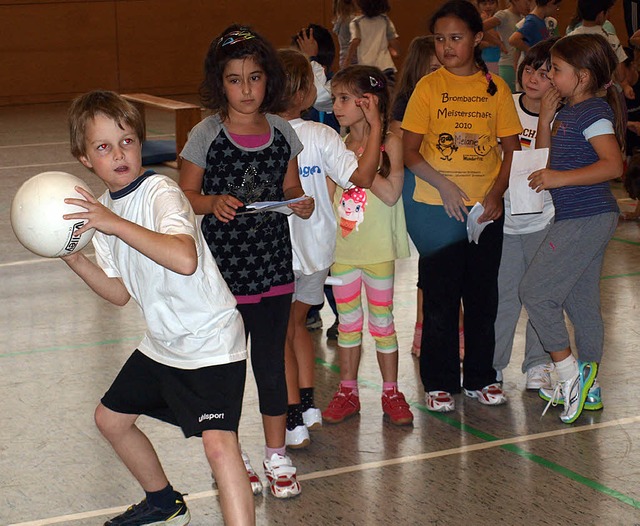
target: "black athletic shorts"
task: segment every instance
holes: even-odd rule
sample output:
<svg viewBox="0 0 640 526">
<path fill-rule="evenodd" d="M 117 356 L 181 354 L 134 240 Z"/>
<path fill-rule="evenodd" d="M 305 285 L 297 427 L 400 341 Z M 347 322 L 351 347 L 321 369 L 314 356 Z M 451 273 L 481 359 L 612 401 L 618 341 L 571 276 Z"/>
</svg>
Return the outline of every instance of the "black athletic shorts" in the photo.
<svg viewBox="0 0 640 526">
<path fill-rule="evenodd" d="M 128 414 L 143 414 L 179 426 L 186 437 L 199 436 L 206 430 L 225 430 L 237 432 L 241 413 L 246 373 L 246 360 L 225 364 L 190 370 L 173 368 L 159 363 L 142 354 L 139 350 L 135 350 L 123 367 L 101 401 L 104 406 L 113 411 Z"/>
</svg>

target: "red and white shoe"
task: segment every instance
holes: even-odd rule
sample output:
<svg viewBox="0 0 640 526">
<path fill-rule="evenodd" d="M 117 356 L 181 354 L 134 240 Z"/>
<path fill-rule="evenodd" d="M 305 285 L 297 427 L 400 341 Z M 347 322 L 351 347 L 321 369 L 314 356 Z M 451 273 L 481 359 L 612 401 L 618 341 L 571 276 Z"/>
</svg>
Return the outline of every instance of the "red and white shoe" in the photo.
<svg viewBox="0 0 640 526">
<path fill-rule="evenodd" d="M 292 461 L 288 456 L 284 456 L 274 453 L 270 459 L 265 459 L 263 463 L 265 474 L 269 482 L 270 490 L 274 497 L 282 499 L 294 497 L 300 494 L 301 488 L 296 476 L 296 468 L 292 465 Z"/>
<path fill-rule="evenodd" d="M 477 399 L 482 405 L 500 405 L 507 402 L 506 396 L 499 383 L 494 383 L 486 386 L 479 390 L 470 390 L 464 389 L 464 394 L 471 398 Z"/>
</svg>

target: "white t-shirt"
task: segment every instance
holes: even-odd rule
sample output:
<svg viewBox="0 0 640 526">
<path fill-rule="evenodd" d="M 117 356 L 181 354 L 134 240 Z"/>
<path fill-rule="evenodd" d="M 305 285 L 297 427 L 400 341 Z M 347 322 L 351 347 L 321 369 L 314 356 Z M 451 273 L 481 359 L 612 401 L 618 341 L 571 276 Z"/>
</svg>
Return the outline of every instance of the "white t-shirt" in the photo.
<svg viewBox="0 0 640 526">
<path fill-rule="evenodd" d="M 389 18 L 385 15 L 373 17 L 357 16 L 350 23 L 351 41 L 357 38 L 362 39 L 357 49 L 357 63 L 363 65 L 368 65 L 377 67 L 383 71 L 389 69 L 396 71 L 396 68 L 388 48 L 389 41 L 398 37 L 395 27 Z"/>
<path fill-rule="evenodd" d="M 334 261 L 337 225 L 332 202 L 327 185 L 327 176 L 344 189 L 353 186 L 349 180 L 358 166 L 357 156 L 347 148 L 339 134 L 331 128 L 321 123 L 299 119 L 294 119 L 288 122 L 296 132 L 305 149 L 298 155 L 298 164 L 301 184 L 306 195 L 315 197 L 315 208 L 311 217 L 305 220 L 293 214 L 288 217 L 293 251 L 293 269 L 308 275 L 330 267 Z"/>
<path fill-rule="evenodd" d="M 96 232 L 93 239 L 98 264 L 109 277 L 120 277 L 133 298 L 141 308 L 147 324 L 146 334 L 137 349 L 156 362 L 179 369 L 193 369 L 236 362 L 247 358 L 243 324 L 235 300 L 223 279 L 197 225 L 194 213 L 186 197 L 176 183 L 168 177 L 147 172 L 125 188 L 115 193 L 105 192 L 98 200 L 119 216 L 153 231 L 168 234 L 187 234 L 195 239 L 199 263 L 194 274 L 186 276 L 174 272 L 156 263 L 128 245 L 117 237 Z"/>
<path fill-rule="evenodd" d="M 542 213 L 536 214 L 524 214 L 512 215 L 509 190 L 507 189 L 504 196 L 504 233 L 514 235 L 527 234 L 543 230 L 553 220 L 555 212 L 550 192 L 543 189 L 543 197 L 544 201 Z M 513 93 L 514 101 L 523 130 L 519 137 L 522 150 L 535 149 L 535 144 L 538 122 L 538 114 L 532 113 L 525 109 L 522 100 L 524 93 Z"/>
<path fill-rule="evenodd" d="M 500 24 L 495 28 L 508 51 L 507 53 L 501 52 L 499 62 L 498 61 L 499 66 L 514 66 L 515 48 L 509 44 L 509 38 L 516 29 L 516 24 L 523 18 L 508 9 L 497 11 L 494 16 L 500 20 Z"/>
<path fill-rule="evenodd" d="M 586 34 L 598 34 L 606 38 L 610 44 L 620 63 L 624 62 L 628 58 L 616 34 L 607 32 L 601 25 L 587 26 L 582 25 L 575 28 L 569 35 Z"/>
</svg>

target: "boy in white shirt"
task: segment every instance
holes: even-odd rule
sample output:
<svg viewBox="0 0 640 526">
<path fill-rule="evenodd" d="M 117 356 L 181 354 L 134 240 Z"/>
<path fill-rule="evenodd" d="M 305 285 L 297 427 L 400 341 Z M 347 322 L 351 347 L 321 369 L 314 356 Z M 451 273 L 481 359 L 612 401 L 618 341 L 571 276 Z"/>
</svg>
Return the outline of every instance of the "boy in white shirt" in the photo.
<svg viewBox="0 0 640 526">
<path fill-rule="evenodd" d="M 253 497 L 239 448 L 237 436 L 246 372 L 246 352 L 242 322 L 234 298 L 227 287 L 205 243 L 189 202 L 173 180 L 150 171 L 142 173 L 141 158 L 143 123 L 138 111 L 115 92 L 94 91 L 77 98 L 70 108 L 71 153 L 104 182 L 108 190 L 98 200 L 80 188 L 75 188 L 84 199 L 66 199 L 67 203 L 81 207 L 86 211 L 64 215 L 64 219 L 87 219 L 80 232 L 95 227 L 94 244 L 97 264 L 80 252 L 63 257 L 65 263 L 101 297 L 121 307 L 132 297 L 141 308 L 148 327 L 143 340 L 125 364 L 96 409 L 95 420 L 98 428 L 145 491 L 147 497 L 120 515 L 106 522 L 104 526 L 159 524 L 171 521 L 172 526 L 188 525 L 190 515 L 182 496 L 170 485 L 152 445 L 136 424 L 139 415 L 143 414 L 180 426 L 186 436 L 201 436 L 206 454 L 217 482 L 223 517 L 229 524 L 255 524 Z"/>
</svg>

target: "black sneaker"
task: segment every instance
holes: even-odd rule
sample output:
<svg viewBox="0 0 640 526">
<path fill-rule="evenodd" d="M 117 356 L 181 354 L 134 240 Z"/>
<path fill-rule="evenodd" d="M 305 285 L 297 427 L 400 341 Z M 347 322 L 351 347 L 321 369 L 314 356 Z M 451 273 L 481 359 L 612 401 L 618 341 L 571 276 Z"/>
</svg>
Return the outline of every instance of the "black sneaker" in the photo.
<svg viewBox="0 0 640 526">
<path fill-rule="evenodd" d="M 338 334 L 338 325 L 339 323 L 337 319 L 332 326 L 327 329 L 326 334 L 327 339 L 332 340 L 337 340 Z"/>
<path fill-rule="evenodd" d="M 104 526 L 146 526 L 157 525 L 186 526 L 190 521 L 190 514 L 181 494 L 177 492 L 175 494 L 175 506 L 172 510 L 166 511 L 159 508 L 150 506 L 145 498 L 139 503 L 129 507 L 124 513 L 105 522 Z"/>
</svg>

